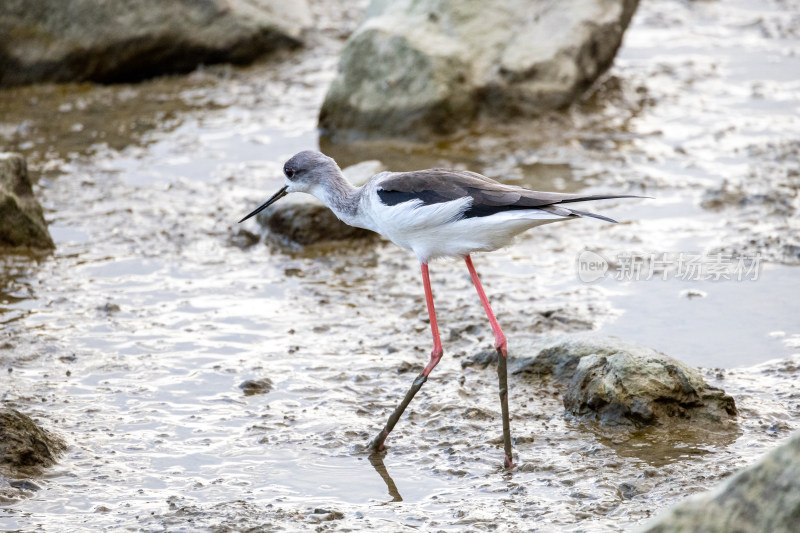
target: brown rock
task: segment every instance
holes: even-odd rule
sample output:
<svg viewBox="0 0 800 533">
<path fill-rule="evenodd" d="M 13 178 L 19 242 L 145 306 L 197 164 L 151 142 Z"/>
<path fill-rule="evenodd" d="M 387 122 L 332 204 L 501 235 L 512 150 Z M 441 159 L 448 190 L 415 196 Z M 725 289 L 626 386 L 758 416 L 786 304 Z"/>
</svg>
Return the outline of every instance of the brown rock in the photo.
<svg viewBox="0 0 800 533">
<path fill-rule="evenodd" d="M 28 416 L 14 409 L 0 408 L 0 474 L 9 477 L 22 477 L 40 474 L 42 470 L 55 464 L 59 455 L 66 449 L 66 444 L 61 438 L 50 432 L 41 428 Z"/>
<path fill-rule="evenodd" d="M 42 209 L 35 197 L 28 176 L 26 162 L 22 155 L 14 153 L 0 153 L 0 246 L 11 247 L 25 247 L 41 249 L 53 249 L 54 245 L 42 213 Z"/>
</svg>

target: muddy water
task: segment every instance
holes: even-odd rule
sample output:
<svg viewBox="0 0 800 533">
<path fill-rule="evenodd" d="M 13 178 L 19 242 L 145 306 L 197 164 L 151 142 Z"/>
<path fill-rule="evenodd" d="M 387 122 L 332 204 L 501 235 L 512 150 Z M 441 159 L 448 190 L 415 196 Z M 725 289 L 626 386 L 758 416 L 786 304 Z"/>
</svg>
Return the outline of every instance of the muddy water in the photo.
<svg viewBox="0 0 800 533">
<path fill-rule="evenodd" d="M 343 36 L 356 24 L 359 3 L 316 2 L 319 31 L 308 50 L 246 69 L 219 67 L 131 86 L 42 86 L 0 91 L 2 144 L 28 156 L 58 249 L 52 256 L 4 256 L 0 293 L 2 402 L 26 411 L 66 436 L 72 445 L 61 463 L 29 490 L 1 486 L 0 524 L 6 529 L 41 530 L 121 529 L 134 530 L 349 529 L 604 530 L 630 527 L 693 492 L 706 489 L 781 441 L 798 425 L 798 196 L 799 13 L 785 3 L 661 1 L 642 4 L 612 72 L 590 97 L 568 113 L 499 129 L 480 126 L 468 135 L 433 146 L 395 145 L 330 146 L 315 132 L 316 112 L 333 75 Z M 278 187 L 281 164 L 289 155 L 319 143 L 344 164 L 377 157 L 395 169 L 462 165 L 508 181 L 540 189 L 634 191 L 656 196 L 656 200 L 608 203 L 601 212 L 625 222 L 611 227 L 592 220 L 549 226 L 524 236 L 517 246 L 475 259 L 515 356 L 515 345 L 565 332 L 594 330 L 645 343 L 706 370 L 707 379 L 735 396 L 741 415 L 739 430 L 730 434 L 612 431 L 565 417 L 558 393 L 547 384 L 512 374 L 512 424 L 519 467 L 512 475 L 501 471 L 499 412 L 494 371 L 460 363 L 491 346 L 492 336 L 463 265 L 444 262 L 431 267 L 446 356 L 392 436 L 385 457 L 371 457 L 363 450 L 428 356 L 429 334 L 416 260 L 409 253 L 382 242 L 337 243 L 300 250 L 267 238 L 254 245 L 234 222 Z M 575 261 L 585 247 L 611 258 L 620 252 L 762 253 L 764 266 L 757 281 L 579 281 Z M 267 377 L 274 387 L 265 394 L 245 395 L 238 385 Z"/>
</svg>

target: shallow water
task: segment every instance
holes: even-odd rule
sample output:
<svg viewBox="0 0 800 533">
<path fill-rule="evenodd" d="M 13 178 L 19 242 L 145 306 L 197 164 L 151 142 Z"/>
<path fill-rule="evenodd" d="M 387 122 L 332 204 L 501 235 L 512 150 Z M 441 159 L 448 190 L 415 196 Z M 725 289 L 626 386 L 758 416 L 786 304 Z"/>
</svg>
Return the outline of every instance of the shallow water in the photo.
<svg viewBox="0 0 800 533">
<path fill-rule="evenodd" d="M 647 2 L 640 7 L 613 70 L 594 95 L 568 113 L 497 129 L 479 125 L 471 134 L 432 146 L 377 144 L 341 147 L 316 139 L 316 112 L 334 72 L 342 31 L 357 23 L 358 2 L 339 12 L 324 0 L 314 4 L 321 30 L 307 50 L 245 69 L 219 67 L 133 86 L 41 86 L 0 91 L 2 145 L 28 155 L 57 249 L 51 257 L 4 256 L 0 284 L 2 399 L 65 435 L 72 447 L 33 491 L 21 491 L 0 509 L 3 529 L 239 530 L 244 529 L 531 529 L 604 530 L 630 527 L 688 494 L 708 488 L 778 443 L 798 426 L 797 353 L 799 346 L 797 244 L 799 51 L 795 6 L 778 2 Z M 385 457 L 371 457 L 363 450 L 427 358 L 430 335 L 416 261 L 410 253 L 377 240 L 294 249 L 268 238 L 246 247 L 236 221 L 277 188 L 283 160 L 319 143 L 344 165 L 377 157 L 396 170 L 456 164 L 539 189 L 628 191 L 656 196 L 655 200 L 607 202 L 596 209 L 624 223 L 612 226 L 593 220 L 547 226 L 523 236 L 515 247 L 474 258 L 515 357 L 530 339 L 589 329 L 651 346 L 706 370 L 707 379 L 735 396 L 741 415 L 738 431 L 724 434 L 611 431 L 567 417 L 555 388 L 522 375 L 511 375 L 512 427 L 519 467 L 510 475 L 501 470 L 499 410 L 493 369 L 461 366 L 461 360 L 491 347 L 492 337 L 467 273 L 458 262 L 435 263 L 431 270 L 446 356 L 391 437 Z M 611 258 L 621 251 L 763 253 L 763 268 L 757 281 L 605 281 L 581 283 L 575 263 L 584 247 Z M 239 384 L 262 377 L 274 382 L 270 393 L 245 396 Z"/>
</svg>

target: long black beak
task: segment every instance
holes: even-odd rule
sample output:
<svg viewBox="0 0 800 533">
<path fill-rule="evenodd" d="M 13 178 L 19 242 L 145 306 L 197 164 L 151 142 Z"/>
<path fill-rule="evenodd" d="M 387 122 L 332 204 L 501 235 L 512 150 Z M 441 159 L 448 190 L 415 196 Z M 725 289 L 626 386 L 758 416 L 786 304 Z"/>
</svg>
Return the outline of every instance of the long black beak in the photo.
<svg viewBox="0 0 800 533">
<path fill-rule="evenodd" d="M 268 200 L 246 216 L 238 221 L 240 223 L 256 215 L 263 210 L 280 199 L 288 194 L 287 191 L 288 186 L 284 186 Z"/>
</svg>

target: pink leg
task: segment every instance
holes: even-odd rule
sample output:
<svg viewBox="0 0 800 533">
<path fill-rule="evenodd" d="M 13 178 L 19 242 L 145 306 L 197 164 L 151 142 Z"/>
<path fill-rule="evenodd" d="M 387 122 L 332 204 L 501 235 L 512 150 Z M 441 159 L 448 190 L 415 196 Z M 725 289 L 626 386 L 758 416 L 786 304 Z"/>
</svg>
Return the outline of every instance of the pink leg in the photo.
<svg viewBox="0 0 800 533">
<path fill-rule="evenodd" d="M 465 259 L 471 277 L 492 328 L 495 338 L 494 345 L 498 353 L 498 372 L 503 430 L 505 458 L 504 464 L 508 468 L 513 468 L 508 405 L 507 364 L 507 340 L 500 327 L 494 315 L 469 255 Z"/>
<path fill-rule="evenodd" d="M 415 379 L 411 387 L 402 401 L 390 416 L 386 425 L 368 445 L 373 451 L 382 451 L 386 439 L 397 423 L 406 408 L 415 395 L 420 389 L 441 359 L 443 352 L 437 324 L 427 263 L 422 263 L 421 268 L 424 288 L 434 345 L 429 362 L 423 370 Z"/>
<path fill-rule="evenodd" d="M 493 313 L 488 300 L 483 289 L 476 271 L 469 255 L 467 255 L 465 260 L 473 282 L 490 323 L 495 337 L 495 342 L 494 346 L 503 357 L 507 357 L 507 340 L 502 330 Z"/>
<path fill-rule="evenodd" d="M 431 354 L 431 358 L 428 364 L 423 371 L 424 376 L 428 376 L 439 362 L 443 354 L 443 349 L 441 343 L 435 311 L 427 263 L 422 263 L 421 268 L 426 301 L 430 322 L 434 346 Z"/>
</svg>

